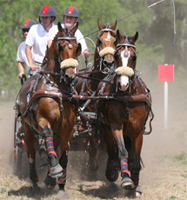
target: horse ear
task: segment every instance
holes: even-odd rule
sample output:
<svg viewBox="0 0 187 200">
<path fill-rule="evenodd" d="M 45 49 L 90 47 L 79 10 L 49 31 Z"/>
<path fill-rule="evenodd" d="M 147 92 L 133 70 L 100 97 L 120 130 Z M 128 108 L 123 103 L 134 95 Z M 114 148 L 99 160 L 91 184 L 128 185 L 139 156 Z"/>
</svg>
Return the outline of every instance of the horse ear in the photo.
<svg viewBox="0 0 187 200">
<path fill-rule="evenodd" d="M 115 30 L 117 25 L 117 19 L 115 22 L 111 27 L 112 30 Z"/>
<path fill-rule="evenodd" d="M 75 33 L 78 28 L 78 22 L 76 22 L 76 23 L 71 30 L 72 30 L 74 34 L 75 34 Z"/>
<path fill-rule="evenodd" d="M 58 27 L 58 31 L 61 32 L 63 31 L 63 29 L 60 22 L 59 21 L 57 25 Z"/>
<path fill-rule="evenodd" d="M 139 34 L 137 31 L 136 34 L 131 38 L 133 42 L 136 42 L 138 38 Z"/>
<path fill-rule="evenodd" d="M 123 38 L 119 31 L 120 30 L 117 30 L 116 39 L 117 44 L 118 43 L 122 42 Z"/>
<path fill-rule="evenodd" d="M 100 31 L 104 28 L 102 24 L 101 24 L 99 20 L 98 21 L 98 27 Z"/>
<path fill-rule="evenodd" d="M 79 56 L 81 53 L 82 48 L 80 43 L 78 43 L 78 47 L 76 51 L 77 56 Z"/>
</svg>

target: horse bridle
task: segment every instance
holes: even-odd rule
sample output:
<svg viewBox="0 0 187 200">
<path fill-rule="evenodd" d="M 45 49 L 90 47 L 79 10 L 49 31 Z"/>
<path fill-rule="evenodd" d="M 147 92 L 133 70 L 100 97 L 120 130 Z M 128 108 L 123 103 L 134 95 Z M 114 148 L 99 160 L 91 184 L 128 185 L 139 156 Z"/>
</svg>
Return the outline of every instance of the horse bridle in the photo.
<svg viewBox="0 0 187 200">
<path fill-rule="evenodd" d="M 104 74 L 108 74 L 110 71 L 110 70 L 105 64 L 103 61 L 104 59 L 104 57 L 100 57 L 99 55 L 100 59 L 99 57 L 99 64 L 100 62 L 99 66 L 99 70 L 103 70 L 101 68 L 102 64 L 102 62 L 105 67 L 103 71 Z M 103 29 L 98 33 L 97 40 L 99 40 L 99 36 L 100 37 L 102 33 L 106 32 L 111 33 L 112 33 L 116 32 L 112 29 L 108 27 L 110 26 L 108 24 L 107 27 Z M 97 53 L 99 54 L 101 50 L 100 50 L 98 42 L 97 43 Z"/>
<path fill-rule="evenodd" d="M 122 43 L 116 45 L 116 49 L 114 53 L 114 57 L 115 57 L 118 51 L 123 47 L 127 48 L 130 47 L 130 48 L 135 54 L 136 58 L 135 63 L 137 59 L 136 45 L 135 47 L 135 45 L 128 42 L 128 36 L 126 36 L 125 41 L 126 42 Z M 131 80 L 130 76 L 129 79 L 129 92 L 131 92 L 131 84 L 134 82 L 135 78 L 134 78 Z M 135 65 L 133 69 L 135 72 Z M 117 90 L 117 83 L 116 85 L 116 92 Z"/>
<path fill-rule="evenodd" d="M 60 57 L 59 46 L 59 41 L 63 42 L 67 41 L 68 43 L 68 48 L 71 49 L 73 48 L 73 45 L 69 42 L 71 41 L 75 41 L 76 43 L 77 39 L 76 41 L 76 37 L 66 36 L 60 37 L 60 35 L 57 39 L 56 47 L 57 57 L 58 55 L 58 59 L 59 65 L 62 61 Z M 60 69 L 60 84 L 62 81 L 63 78 L 64 80 L 64 73 L 65 73 L 63 69 Z"/>
<path fill-rule="evenodd" d="M 123 47 L 128 47 L 126 48 L 130 47 L 130 48 L 135 54 L 136 58 L 135 62 L 137 60 L 137 56 L 136 47 L 135 45 L 128 42 L 128 37 L 127 35 L 124 43 L 121 43 L 116 45 L 116 49 L 114 53 L 114 56 L 116 56 L 117 52 Z M 133 70 L 135 70 L 134 68 Z"/>
<path fill-rule="evenodd" d="M 59 37 L 57 38 L 56 49 L 58 57 L 58 62 L 61 63 L 60 55 L 59 48 L 59 41 L 63 42 L 66 41 L 70 44 L 68 44 L 69 49 L 72 49 L 73 47 L 72 43 L 71 45 L 70 42 L 71 41 L 76 41 L 76 37 L 73 37 L 66 36 L 62 37 Z"/>
</svg>

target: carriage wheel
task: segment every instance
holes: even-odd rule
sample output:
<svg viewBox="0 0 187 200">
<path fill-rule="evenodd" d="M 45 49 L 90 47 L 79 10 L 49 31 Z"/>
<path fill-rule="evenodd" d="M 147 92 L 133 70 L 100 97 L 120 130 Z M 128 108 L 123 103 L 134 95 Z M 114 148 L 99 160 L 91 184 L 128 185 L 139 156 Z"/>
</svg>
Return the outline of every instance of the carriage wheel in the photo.
<svg viewBox="0 0 187 200">
<path fill-rule="evenodd" d="M 119 173 L 117 168 L 109 168 L 111 169 L 106 169 L 105 174 L 106 178 L 111 182 L 114 182 L 118 179 Z"/>
<path fill-rule="evenodd" d="M 24 153 L 26 148 L 24 144 L 24 140 L 19 137 L 18 138 L 18 134 L 23 136 L 24 133 L 18 133 L 19 129 L 21 126 L 21 122 L 19 118 L 17 116 L 17 109 L 15 113 L 14 130 L 14 173 L 19 176 L 21 176 L 22 166 L 23 160 L 22 162 L 23 153 Z"/>
</svg>

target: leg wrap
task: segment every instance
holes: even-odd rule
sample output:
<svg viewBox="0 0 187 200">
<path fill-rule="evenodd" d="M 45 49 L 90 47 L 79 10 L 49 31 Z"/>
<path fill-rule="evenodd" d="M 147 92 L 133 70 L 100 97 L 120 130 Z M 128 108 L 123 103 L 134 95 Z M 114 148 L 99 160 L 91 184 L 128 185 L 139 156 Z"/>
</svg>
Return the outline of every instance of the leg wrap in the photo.
<svg viewBox="0 0 187 200">
<path fill-rule="evenodd" d="M 65 169 L 67 168 L 63 169 L 62 173 L 63 171 L 63 175 L 62 176 L 58 178 L 58 184 L 61 185 L 65 185 L 66 181 L 66 173 L 67 169 Z"/>
<path fill-rule="evenodd" d="M 47 155 L 53 154 L 56 158 L 57 157 L 56 152 L 54 150 L 53 141 L 53 137 L 49 137 L 45 138 L 45 139 L 47 151 Z"/>
<path fill-rule="evenodd" d="M 128 169 L 128 159 L 124 158 L 122 158 L 121 161 L 121 173 L 122 177 L 128 176 L 129 177 L 130 177 L 130 173 Z"/>
<path fill-rule="evenodd" d="M 136 188 L 139 184 L 139 173 L 137 174 L 133 174 L 132 172 L 131 178 L 134 184 L 134 188 Z"/>
<path fill-rule="evenodd" d="M 57 157 L 55 150 L 54 152 L 53 138 L 53 134 L 52 130 L 47 127 L 45 127 L 43 131 L 44 136 L 47 150 L 47 155 L 53 154 L 57 159 Z"/>
</svg>

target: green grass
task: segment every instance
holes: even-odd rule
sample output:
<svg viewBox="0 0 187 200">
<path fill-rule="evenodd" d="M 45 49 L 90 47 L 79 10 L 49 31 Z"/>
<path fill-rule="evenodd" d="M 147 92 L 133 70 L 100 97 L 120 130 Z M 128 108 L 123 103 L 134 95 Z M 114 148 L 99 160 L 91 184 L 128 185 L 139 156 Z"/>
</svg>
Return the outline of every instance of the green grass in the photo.
<svg viewBox="0 0 187 200">
<path fill-rule="evenodd" d="M 179 154 L 174 156 L 174 161 L 176 161 L 182 164 L 182 165 L 187 167 L 187 153 L 183 152 Z"/>
<path fill-rule="evenodd" d="M 185 174 L 184 173 L 184 178 L 187 178 L 187 153 L 183 152 L 174 156 L 173 157 L 174 162 L 178 162 L 177 163 L 182 165 L 182 168 Z"/>
<path fill-rule="evenodd" d="M 172 195 L 169 199 L 172 200 L 174 200 L 178 198 Z"/>
</svg>

